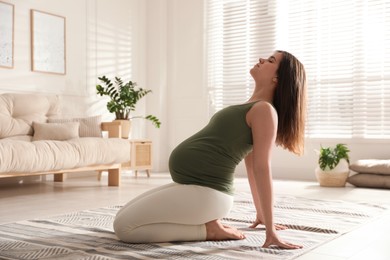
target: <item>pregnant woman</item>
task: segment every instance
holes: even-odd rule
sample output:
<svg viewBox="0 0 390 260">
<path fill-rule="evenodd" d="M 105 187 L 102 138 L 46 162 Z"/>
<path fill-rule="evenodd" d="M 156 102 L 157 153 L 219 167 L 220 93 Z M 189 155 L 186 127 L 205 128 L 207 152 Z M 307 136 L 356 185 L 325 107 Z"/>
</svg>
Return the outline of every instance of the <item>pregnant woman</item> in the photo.
<svg viewBox="0 0 390 260">
<path fill-rule="evenodd" d="M 273 200 L 271 162 L 272 147 L 276 144 L 296 154 L 303 154 L 304 130 L 306 106 L 306 79 L 304 67 L 292 54 L 284 51 L 276 51 L 267 59 L 260 58 L 250 71 L 255 83 L 255 87 L 251 98 L 245 103 L 224 108 L 214 115 L 207 126 L 177 146 L 170 155 L 169 168 L 173 183 L 162 186 L 144 193 L 126 204 L 117 214 L 114 223 L 114 230 L 120 240 L 130 243 L 146 243 L 178 241 L 191 241 L 244 239 L 245 235 L 235 228 L 223 225 L 219 219 L 226 217 L 233 205 L 233 189 L 234 172 L 238 163 L 244 158 L 252 195 L 257 214 L 253 227 L 262 224 L 266 226 L 266 240 L 263 247 L 274 245 L 288 249 L 302 248 L 278 238 L 276 230 L 286 228 L 273 222 Z"/>
</svg>

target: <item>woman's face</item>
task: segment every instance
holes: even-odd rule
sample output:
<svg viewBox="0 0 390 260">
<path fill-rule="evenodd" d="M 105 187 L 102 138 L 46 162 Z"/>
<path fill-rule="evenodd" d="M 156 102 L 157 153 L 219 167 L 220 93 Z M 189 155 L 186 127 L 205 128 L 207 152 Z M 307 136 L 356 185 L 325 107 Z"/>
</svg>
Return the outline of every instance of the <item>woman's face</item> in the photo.
<svg viewBox="0 0 390 260">
<path fill-rule="evenodd" d="M 251 74 L 256 83 L 272 83 L 272 82 L 276 83 L 277 81 L 277 71 L 279 67 L 279 65 L 282 59 L 283 55 L 281 52 L 275 52 L 275 53 L 266 59 L 260 58 L 258 63 L 254 65 L 254 67 L 250 70 L 250 74 Z"/>
</svg>

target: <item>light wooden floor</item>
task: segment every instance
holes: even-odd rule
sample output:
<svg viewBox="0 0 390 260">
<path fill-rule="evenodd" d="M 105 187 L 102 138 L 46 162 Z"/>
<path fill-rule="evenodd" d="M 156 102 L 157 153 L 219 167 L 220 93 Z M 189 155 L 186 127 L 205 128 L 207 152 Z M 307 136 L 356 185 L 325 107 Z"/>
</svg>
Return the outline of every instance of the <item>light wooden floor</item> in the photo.
<svg viewBox="0 0 390 260">
<path fill-rule="evenodd" d="M 106 187 L 107 179 L 104 175 L 100 183 L 96 178 L 90 177 L 68 179 L 63 183 L 54 183 L 50 181 L 25 184 L 10 184 L 6 185 L 0 184 L 0 224 L 28 219 L 52 216 L 69 212 L 112 205 L 123 204 L 139 194 L 154 187 L 171 182 L 168 174 L 152 174 L 152 178 L 146 178 L 146 174 L 140 171 L 138 179 L 132 176 L 131 172 L 127 172 L 122 178 L 122 185 L 118 187 Z M 390 259 L 390 213 L 387 214 L 366 225 L 321 246 L 298 258 L 300 260 L 340 260 L 349 259 L 358 260 L 368 259 L 373 260 Z M 390 205 L 390 190 L 368 189 L 354 188 L 350 186 L 343 188 L 322 188 L 315 182 L 274 181 L 274 193 L 325 199 L 338 199 L 356 201 L 366 201 Z M 249 190 L 247 180 L 243 178 L 236 178 L 236 190 Z"/>
</svg>

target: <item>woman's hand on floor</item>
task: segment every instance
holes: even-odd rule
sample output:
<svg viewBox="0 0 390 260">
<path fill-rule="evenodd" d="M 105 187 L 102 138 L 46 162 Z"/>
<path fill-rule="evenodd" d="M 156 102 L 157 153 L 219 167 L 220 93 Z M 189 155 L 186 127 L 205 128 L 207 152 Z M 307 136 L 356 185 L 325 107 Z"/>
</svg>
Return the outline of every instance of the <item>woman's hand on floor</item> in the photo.
<svg viewBox="0 0 390 260">
<path fill-rule="evenodd" d="M 262 247 L 265 248 L 267 248 L 273 245 L 277 246 L 283 249 L 300 249 L 304 246 L 297 245 L 284 241 L 280 240 L 277 236 L 273 231 L 266 233 L 266 240 Z"/>
<path fill-rule="evenodd" d="M 258 217 L 257 217 L 255 221 L 250 227 L 251 228 L 255 228 L 259 225 L 264 225 L 263 221 Z M 277 224 L 274 225 L 274 226 L 276 230 L 284 230 L 288 228 L 288 227 L 283 225 Z"/>
</svg>

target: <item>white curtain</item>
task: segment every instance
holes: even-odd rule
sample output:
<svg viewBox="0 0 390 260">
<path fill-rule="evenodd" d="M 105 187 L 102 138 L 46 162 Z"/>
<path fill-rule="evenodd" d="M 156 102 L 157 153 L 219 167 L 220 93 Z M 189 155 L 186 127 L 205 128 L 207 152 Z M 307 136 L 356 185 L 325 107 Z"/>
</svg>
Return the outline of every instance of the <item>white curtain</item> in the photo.
<svg viewBox="0 0 390 260">
<path fill-rule="evenodd" d="M 206 0 L 207 56 L 207 73 L 212 113 L 226 106 L 246 101 L 252 93 L 254 83 L 249 73 L 250 68 L 257 62 L 259 57 L 268 57 L 276 49 L 289 51 L 302 61 L 306 69 L 308 80 L 308 115 L 306 134 L 308 138 L 323 138 L 390 139 L 390 46 L 390 1 L 368 0 L 345 0 L 341 1 L 303 0 L 276 1 L 268 0 Z"/>
</svg>

